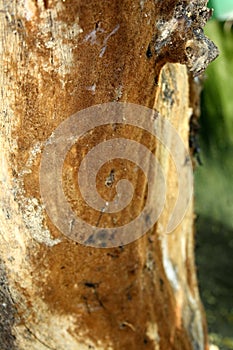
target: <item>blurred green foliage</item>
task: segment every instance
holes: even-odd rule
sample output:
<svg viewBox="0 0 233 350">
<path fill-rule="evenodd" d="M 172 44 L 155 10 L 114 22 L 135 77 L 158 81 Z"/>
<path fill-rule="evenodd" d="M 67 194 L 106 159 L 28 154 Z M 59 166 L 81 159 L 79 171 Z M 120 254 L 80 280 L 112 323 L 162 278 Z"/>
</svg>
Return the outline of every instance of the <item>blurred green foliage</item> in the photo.
<svg viewBox="0 0 233 350">
<path fill-rule="evenodd" d="M 233 23 L 223 23 L 211 20 L 206 27 L 206 33 L 215 43 L 218 46 L 220 53 L 219 57 L 209 66 L 206 72 L 207 78 L 204 85 L 203 102 L 202 124 L 208 132 L 206 135 L 205 143 L 209 146 L 214 146 L 221 150 L 225 150 L 228 147 L 233 145 L 233 34 L 231 24 Z"/>
<path fill-rule="evenodd" d="M 233 17 L 233 4 L 232 0 L 209 0 L 208 5 L 210 8 L 214 8 L 214 18 L 216 18 L 219 20 L 231 20 Z"/>
<path fill-rule="evenodd" d="M 201 157 L 204 165 L 197 168 L 195 172 L 195 196 L 197 219 L 196 223 L 197 237 L 197 262 L 201 294 L 206 310 L 210 336 L 211 341 L 224 350 L 233 350 L 233 344 L 233 180 L 233 63 L 233 36 L 232 23 L 222 23 L 212 20 L 206 25 L 206 35 L 212 39 L 220 50 L 220 57 L 207 68 L 202 97 L 202 114 L 200 120 L 201 127 L 200 140 L 202 151 Z"/>
<path fill-rule="evenodd" d="M 206 27 L 206 33 L 217 45 L 220 51 L 220 55 L 218 59 L 210 64 L 206 72 L 206 77 L 202 98 L 201 133 L 201 144 L 203 152 L 202 156 L 204 164 L 204 168 L 199 168 L 196 174 L 196 182 L 197 211 L 204 215 L 213 217 L 215 220 L 222 221 L 231 228 L 233 228 L 233 185 L 232 181 L 233 167 L 233 63 L 233 30 L 226 24 L 220 23 L 216 21 L 210 21 Z"/>
</svg>

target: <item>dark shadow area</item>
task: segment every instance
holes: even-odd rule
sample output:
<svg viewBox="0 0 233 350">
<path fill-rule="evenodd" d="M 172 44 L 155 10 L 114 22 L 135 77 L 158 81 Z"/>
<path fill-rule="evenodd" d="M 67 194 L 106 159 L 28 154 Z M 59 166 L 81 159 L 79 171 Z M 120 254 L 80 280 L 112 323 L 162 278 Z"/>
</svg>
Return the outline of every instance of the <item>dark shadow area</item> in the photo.
<svg viewBox="0 0 233 350">
<path fill-rule="evenodd" d="M 233 270 L 233 230 L 225 226 L 220 222 L 215 221 L 211 218 L 203 217 L 198 217 L 196 221 L 196 228 L 198 233 L 197 238 L 197 246 L 196 250 L 197 254 L 197 262 L 198 274 L 201 287 L 201 296 L 206 308 L 209 324 L 209 329 L 210 333 L 216 333 L 220 332 L 223 337 L 231 337 L 233 332 L 233 307 L 232 303 L 233 295 L 233 280 L 232 276 Z"/>
</svg>

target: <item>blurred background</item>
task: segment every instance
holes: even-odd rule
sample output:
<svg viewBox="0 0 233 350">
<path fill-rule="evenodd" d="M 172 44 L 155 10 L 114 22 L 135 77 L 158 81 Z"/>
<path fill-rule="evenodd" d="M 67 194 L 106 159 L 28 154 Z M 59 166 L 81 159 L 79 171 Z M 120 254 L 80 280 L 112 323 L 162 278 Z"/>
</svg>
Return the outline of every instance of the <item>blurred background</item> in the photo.
<svg viewBox="0 0 233 350">
<path fill-rule="evenodd" d="M 196 236 L 196 251 L 197 265 L 201 295 L 206 310 L 210 339 L 213 344 L 224 350 L 233 350 L 233 0 L 213 0 L 208 3 L 209 8 L 214 8 L 214 18 L 208 22 L 205 32 L 208 37 L 213 40 L 218 47 L 220 52 L 219 58 L 211 64 L 206 71 L 204 79 L 204 87 L 202 93 L 200 127 L 199 136 L 201 165 L 197 166 L 195 172 Z"/>
</svg>

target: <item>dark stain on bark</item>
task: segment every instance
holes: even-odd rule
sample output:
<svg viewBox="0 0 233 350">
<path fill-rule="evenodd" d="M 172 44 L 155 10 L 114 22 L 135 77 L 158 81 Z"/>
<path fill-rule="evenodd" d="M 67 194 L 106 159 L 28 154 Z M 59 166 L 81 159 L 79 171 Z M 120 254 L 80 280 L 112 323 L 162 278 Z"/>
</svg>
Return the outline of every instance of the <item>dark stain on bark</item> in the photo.
<svg viewBox="0 0 233 350">
<path fill-rule="evenodd" d="M 1 350 L 16 350 L 17 348 L 15 344 L 15 336 L 13 335 L 12 328 L 14 324 L 16 311 L 10 292 L 8 286 L 7 278 L 6 274 L 5 267 L 2 261 L 0 259 L 0 346 Z"/>
</svg>

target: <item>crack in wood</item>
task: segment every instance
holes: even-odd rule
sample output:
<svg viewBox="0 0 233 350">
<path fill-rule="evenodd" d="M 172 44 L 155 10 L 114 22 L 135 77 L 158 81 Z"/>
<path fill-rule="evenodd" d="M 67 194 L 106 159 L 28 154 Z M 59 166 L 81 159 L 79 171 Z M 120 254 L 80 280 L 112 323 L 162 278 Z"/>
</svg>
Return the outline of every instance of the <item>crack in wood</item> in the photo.
<svg viewBox="0 0 233 350">
<path fill-rule="evenodd" d="M 25 327 L 29 334 L 33 336 L 37 341 L 47 348 L 51 350 L 56 350 L 56 349 L 50 346 L 40 339 L 35 333 L 31 331 L 29 327 L 26 325 L 25 326 Z"/>
</svg>

